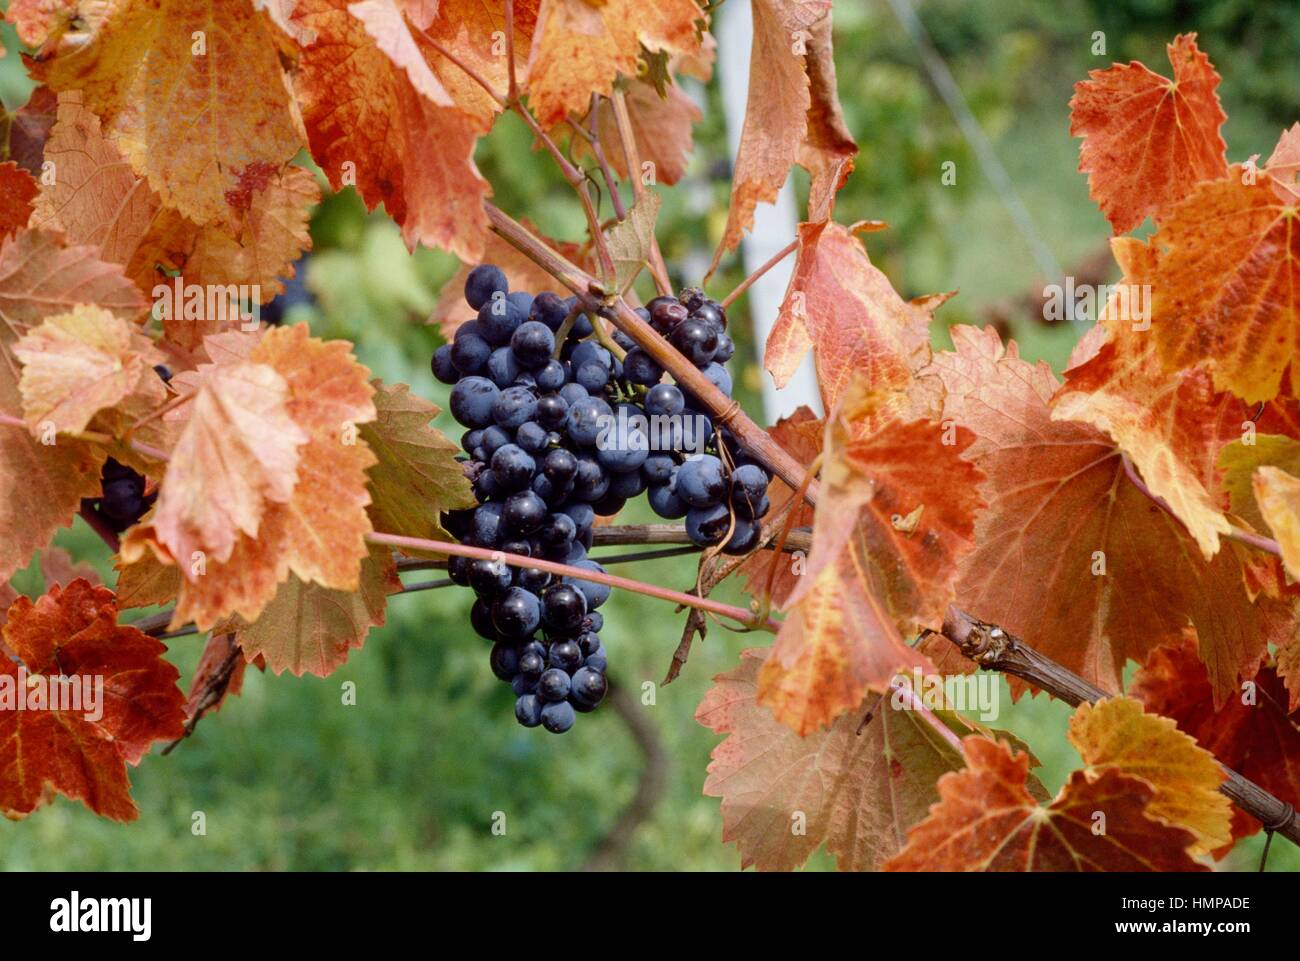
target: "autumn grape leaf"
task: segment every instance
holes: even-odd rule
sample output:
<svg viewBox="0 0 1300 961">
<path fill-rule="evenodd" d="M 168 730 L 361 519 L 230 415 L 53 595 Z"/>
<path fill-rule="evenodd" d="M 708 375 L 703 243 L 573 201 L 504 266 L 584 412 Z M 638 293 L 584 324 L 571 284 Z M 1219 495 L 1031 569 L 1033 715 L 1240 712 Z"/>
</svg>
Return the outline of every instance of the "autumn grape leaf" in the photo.
<svg viewBox="0 0 1300 961">
<path fill-rule="evenodd" d="M 261 164 L 277 169 L 293 157 L 302 144 L 301 124 L 286 81 L 271 24 L 245 0 L 125 0 L 110 7 L 85 43 L 60 45 L 52 57 L 28 62 L 33 75 L 57 91 L 78 90 L 130 164 L 168 204 L 200 225 L 223 215 L 226 192 L 239 189 L 241 178 Z"/>
<path fill-rule="evenodd" d="M 1297 178 L 1300 174 L 1300 121 L 1283 131 L 1278 142 L 1266 163 L 1266 170 L 1282 190 L 1294 198 L 1300 199 L 1300 186 L 1297 182 Z"/>
<path fill-rule="evenodd" d="M 923 818 L 928 805 L 937 798 L 935 783 L 940 774 L 955 770 L 962 762 L 956 751 L 915 711 L 894 710 L 882 702 L 860 735 L 857 730 L 875 696 L 837 719 L 831 727 L 801 738 L 774 718 L 757 700 L 759 678 L 768 650 L 744 650 L 737 668 L 717 676 L 694 716 L 701 724 L 727 737 L 713 750 L 703 793 L 722 798 L 723 840 L 738 844 L 742 867 L 755 866 L 761 870 L 794 870 L 824 843 L 842 870 L 874 870 L 903 846 L 906 829 Z"/>
<path fill-rule="evenodd" d="M 477 80 L 446 56 L 426 49 L 427 63 L 454 102 L 463 112 L 479 118 L 485 130 L 503 109 L 498 97 L 504 99 L 509 91 L 507 58 L 505 54 L 505 0 L 438 0 L 431 13 L 426 6 L 423 17 L 412 16 L 412 6 L 423 0 L 405 0 L 404 9 L 408 20 L 419 29 L 419 36 L 430 38 L 476 74 Z M 526 79 L 527 64 L 538 14 L 539 0 L 517 0 L 513 5 L 512 33 L 517 81 L 522 84 Z M 496 96 L 488 95 L 479 80 L 491 87 Z"/>
<path fill-rule="evenodd" d="M 961 455 L 974 439 L 964 427 L 948 430 L 928 420 L 907 420 L 890 404 L 907 404 L 906 398 L 880 397 L 858 381 L 850 386 L 826 427 L 820 488 L 813 529 L 813 549 L 784 608 L 789 612 L 760 678 L 759 700 L 800 734 L 806 734 L 859 703 L 868 689 L 882 690 L 898 668 L 928 666 L 926 659 L 900 639 L 926 626 L 937 626 L 953 596 L 960 558 L 973 548 L 974 517 L 982 502 L 976 488 L 983 475 Z"/>
<path fill-rule="evenodd" d="M 1195 34 L 1179 35 L 1166 49 L 1175 75 L 1172 82 L 1136 61 L 1090 72 L 1088 80 L 1077 82 L 1071 108 L 1070 135 L 1082 138 L 1079 170 L 1089 175 L 1090 196 L 1098 203 L 1116 233 L 1125 233 L 1139 226 L 1149 213 L 1160 219 L 1169 205 L 1187 195 L 1198 182 L 1222 177 L 1227 173 L 1226 146 L 1219 132 L 1227 118 L 1216 95 L 1220 78 L 1206 55 L 1198 49 Z"/>
<path fill-rule="evenodd" d="M 1296 198 L 1282 199 L 1272 188 L 1273 178 L 1263 176 L 1248 184 L 1240 167 L 1234 167 L 1227 178 L 1198 185 L 1186 198 L 1173 206 L 1150 242 L 1162 251 L 1152 278 L 1153 287 L 1151 324 L 1167 368 L 1208 364 L 1217 389 L 1229 390 L 1251 404 L 1277 396 L 1287 370 L 1295 381 L 1292 361 L 1300 342 L 1300 234 Z"/>
<path fill-rule="evenodd" d="M 269 365 L 246 363 L 208 367 L 190 406 L 190 416 L 169 459 L 153 522 L 159 540 L 174 557 L 187 562 L 197 554 L 214 563 L 229 560 L 240 533 L 255 537 L 269 502 L 286 503 L 293 493 L 300 459 L 299 448 L 309 439 L 287 411 L 289 389 L 283 376 Z"/>
<path fill-rule="evenodd" d="M 42 231 L 25 231 L 0 244 L 0 413 L 21 419 L 23 411 L 19 381 L 22 367 L 14 351 L 15 343 L 49 317 L 72 310 L 79 303 L 95 304 L 128 319 L 141 314 L 146 302 L 117 267 L 98 260 L 93 247 L 66 247 L 56 235 Z M 70 524 L 83 497 L 98 496 L 103 454 L 84 442 L 63 438 L 53 445 L 42 444 L 22 428 L 0 425 L 0 531 L 0 582 L 28 563 L 34 551 L 48 544 L 56 529 Z"/>
<path fill-rule="evenodd" d="M 59 432 L 75 434 L 85 429 L 97 412 L 114 406 L 136 391 L 151 391 L 156 403 L 161 403 L 167 392 L 152 367 L 164 361 L 149 338 L 136 327 L 106 309 L 84 304 L 67 313 L 49 317 L 22 337 L 14 346 L 13 353 L 23 364 L 19 387 L 22 394 L 25 419 L 35 435 L 47 424 Z"/>
<path fill-rule="evenodd" d="M 1253 479 L 1253 492 L 1261 513 L 1278 544 L 1288 574 L 1294 579 L 1300 579 L 1300 479 L 1275 467 L 1263 466 L 1257 470 Z"/>
<path fill-rule="evenodd" d="M 632 133 L 642 164 L 652 164 L 655 182 L 670 186 L 676 184 L 684 174 L 693 149 L 693 126 L 702 119 L 702 111 L 677 84 L 668 85 L 662 98 L 652 84 L 642 80 L 629 83 L 625 96 Z M 628 177 L 625 151 L 611 102 L 602 98 L 597 104 L 594 116 L 587 120 L 594 127 L 610 166 L 621 179 Z M 588 149 L 584 141 L 574 140 L 580 155 Z"/>
<path fill-rule="evenodd" d="M 27 103 L 10 116 L 9 143 L 9 158 L 35 177 L 42 169 L 44 145 L 54 122 L 58 99 L 57 95 L 46 86 L 38 86 L 33 91 Z"/>
<path fill-rule="evenodd" d="M 377 381 L 374 402 L 377 413 L 375 420 L 361 427 L 361 436 L 378 460 L 369 473 L 370 505 L 369 512 L 374 528 L 386 533 L 415 537 L 428 537 L 432 531 L 440 530 L 439 516 L 441 511 L 473 507 L 476 502 L 469 482 L 455 457 L 461 452 L 458 446 L 428 424 L 440 412 L 437 406 L 417 396 L 405 384 L 385 385 Z"/>
<path fill-rule="evenodd" d="M 488 233 L 481 262 L 496 264 L 506 274 L 511 290 L 523 290 L 537 293 L 553 289 L 556 285 L 555 278 L 495 233 Z M 436 324 L 444 340 L 451 342 L 460 324 L 473 318 L 474 312 L 466 306 L 464 295 L 465 281 L 476 262 L 465 262 L 440 290 L 437 303 L 427 322 L 432 325 Z M 547 239 L 532 225 L 525 220 L 524 224 L 549 247 L 580 267 L 589 268 L 593 266 L 590 257 L 576 245 Z"/>
<path fill-rule="evenodd" d="M 810 175 L 808 206 L 810 220 L 829 218 L 835 195 L 851 172 L 858 147 L 847 126 L 839 99 L 835 65 L 833 55 L 832 14 L 829 10 L 825 17 L 813 24 L 805 40 L 807 51 L 805 62 L 809 83 L 810 104 L 807 114 L 807 131 L 796 157 L 797 161 Z"/>
<path fill-rule="evenodd" d="M 1125 274 L 1105 309 L 1105 341 L 1094 355 L 1067 371 L 1064 385 L 1052 402 L 1054 418 L 1086 422 L 1107 433 L 1136 466 L 1146 484 L 1190 530 L 1207 559 L 1219 551 L 1220 537 L 1232 529 L 1222 509 L 1215 459 L 1220 447 L 1241 437 L 1242 424 L 1251 421 L 1256 412 L 1230 394 L 1216 392 L 1208 374 L 1200 368 L 1165 372 L 1154 343 L 1133 309 L 1156 264 L 1156 249 L 1131 238 L 1116 238 L 1111 246 Z"/>
<path fill-rule="evenodd" d="M 38 192 L 37 184 L 30 174 L 12 161 L 0 163 L 0 243 L 27 225 L 34 209 L 33 202 Z"/>
<path fill-rule="evenodd" d="M 683 56 L 699 55 L 701 43 L 695 24 L 706 16 L 694 0 L 661 0 L 655 3 L 644 3 L 639 0 L 609 0 L 595 5 L 584 0 L 542 0 L 536 21 L 527 72 L 529 104 L 540 125 L 549 128 L 567 119 L 569 114 L 580 116 L 587 112 L 592 94 L 610 95 L 616 76 L 636 77 L 641 48 Z"/>
<path fill-rule="evenodd" d="M 985 621 L 999 624 L 1045 654 L 1109 692 L 1119 693 L 1122 667 L 1129 658 L 1140 662 L 1156 647 L 1179 639 L 1189 623 L 1197 629 L 1201 657 L 1207 663 L 1220 704 L 1236 689 L 1239 679 L 1253 676 L 1269 645 L 1288 638 L 1293 618 L 1284 603 L 1261 595 L 1253 604 L 1243 585 L 1242 547 L 1232 543 L 1207 562 L 1181 524 L 1129 482 L 1114 442 L 1090 425 L 1052 419 L 1048 402 L 1059 386 L 1047 365 L 1021 361 L 1014 343 L 1003 346 L 993 329 L 952 328 L 955 352 L 938 354 L 931 369 L 947 387 L 943 416 L 973 431 L 977 438 L 965 454 L 988 478 L 982 491 L 989 506 L 976 521 L 975 550 L 965 557 L 957 592 L 959 606 Z"/>
<path fill-rule="evenodd" d="M 247 664 L 232 633 L 210 635 L 192 676 L 185 709 L 186 715 L 191 721 L 201 714 L 219 710 L 228 696 L 238 696 L 241 692 Z"/>
<path fill-rule="evenodd" d="M 615 224 L 606 231 L 607 244 L 615 268 L 614 287 L 620 293 L 626 291 L 635 279 L 648 259 L 654 238 L 654 230 L 661 203 L 659 195 L 653 191 L 646 191 L 635 203 L 624 220 Z"/>
<path fill-rule="evenodd" d="M 214 633 L 233 632 L 248 661 L 263 657 L 266 668 L 277 675 L 286 670 L 295 675 L 328 676 L 346 661 L 350 650 L 361 647 L 370 629 L 384 624 L 387 595 L 402 590 L 390 548 L 373 546 L 360 566 L 359 591 L 332 590 L 291 575 L 251 625 L 237 617 L 214 627 Z"/>
<path fill-rule="evenodd" d="M 57 37 L 66 29 L 77 14 L 78 3 L 73 0 L 13 0 L 4 18 L 15 25 L 20 40 L 29 47 L 41 47 L 53 36 Z"/>
<path fill-rule="evenodd" d="M 1149 712 L 1169 718 L 1219 761 L 1282 800 L 1300 806 L 1300 729 L 1287 713 L 1287 692 L 1275 668 L 1265 665 L 1252 680 L 1218 708 L 1205 671 L 1191 643 L 1178 643 L 1154 651 L 1134 677 L 1129 693 L 1143 702 Z M 1232 833 L 1238 839 L 1259 831 L 1261 824 L 1239 809 L 1233 810 Z M 1291 711 L 1300 707 L 1297 689 L 1292 686 Z"/>
<path fill-rule="evenodd" d="M 3 632 L 6 644 L 21 658 L 22 665 L 0 654 L 0 689 L 13 698 L 16 684 L 30 697 L 37 688 L 32 679 L 39 676 L 50 693 L 69 682 L 99 691 L 100 711 L 60 709 L 0 711 L 0 809 L 9 817 L 24 817 L 48 801 L 50 790 L 82 802 L 98 814 L 119 821 L 131 821 L 139 814 L 130 797 L 126 764 L 137 764 L 154 741 L 175 739 L 183 732 L 183 696 L 176 684 L 179 672 L 162 657 L 166 646 L 132 627 L 117 625 L 113 592 L 78 579 L 64 588 L 55 585 L 37 601 L 19 597 L 10 608 Z"/>
<path fill-rule="evenodd" d="M 941 800 L 931 808 L 928 818 L 909 831 L 907 846 L 883 866 L 886 871 L 1198 871 L 1208 869 L 1190 858 L 1186 849 L 1196 840 L 1194 834 L 1149 817 L 1153 788 L 1140 780 L 1109 769 L 1094 779 L 1077 770 L 1049 806 L 1040 806 L 1025 787 L 1029 757 L 987 737 L 971 736 L 963 740 L 966 768 L 940 777 L 937 787 Z M 1105 825 L 1102 834 L 1094 831 L 1098 823 Z"/>
<path fill-rule="evenodd" d="M 315 38 L 301 50 L 295 84 L 313 156 L 335 190 L 353 184 L 370 210 L 381 204 L 400 226 L 408 247 L 421 243 L 450 250 L 465 261 L 478 262 L 488 226 L 483 204 L 491 189 L 472 162 L 476 139 L 487 130 L 483 118 L 461 110 L 428 64 L 392 0 L 369 0 L 349 8 L 348 0 L 299 0 L 294 19 Z"/>
<path fill-rule="evenodd" d="M 98 118 L 83 105 L 80 92 L 72 91 L 59 95 L 58 116 L 46 146 L 46 158 L 55 164 L 60 175 L 42 187 L 33 224 L 62 231 L 71 242 L 97 245 L 104 260 L 121 264 L 142 292 L 153 293 L 159 282 L 170 287 L 160 269 L 183 276 L 184 283 L 214 290 L 243 285 L 252 301 L 267 302 L 284 289 L 280 278 L 294 275 L 293 263 L 311 246 L 307 225 L 311 208 L 319 201 L 319 189 L 311 173 L 292 164 L 279 169 L 259 162 L 246 168 L 234 188 L 225 193 L 221 212 L 202 227 L 162 202 L 161 198 L 126 164 L 116 146 L 102 134 Z M 234 312 L 209 317 L 206 302 L 200 317 L 164 316 L 164 329 L 169 339 L 187 349 L 198 348 L 204 335 L 219 330 Z"/>
<path fill-rule="evenodd" d="M 259 517 L 254 532 L 228 525 L 218 541 L 232 543 L 224 557 L 205 549 L 201 566 L 173 547 L 179 533 L 195 540 L 190 527 L 173 525 L 162 509 L 177 458 L 170 460 L 153 522 L 134 526 L 122 541 L 122 558 L 127 565 L 145 561 L 150 553 L 161 562 L 179 566 L 183 579 L 172 623 L 178 626 L 191 619 L 204 630 L 233 613 L 253 623 L 289 575 L 338 591 L 357 591 L 361 561 L 367 556 L 365 537 L 371 532 L 366 472 L 376 461 L 359 429 L 376 416 L 368 370 L 356 362 L 346 341 L 322 341 L 311 337 L 305 324 L 269 329 L 246 356 L 236 351 L 220 352 L 229 359 L 202 372 L 205 380 L 250 377 L 283 386 L 278 402 L 269 405 L 273 423 L 259 425 L 262 431 L 274 431 L 273 437 L 213 440 L 238 447 L 233 456 L 243 458 L 249 445 L 268 444 L 275 464 L 266 464 L 241 482 L 245 490 L 257 478 L 274 482 L 273 498 L 256 491 L 242 503 L 231 503 L 231 494 L 223 485 L 220 504 L 201 509 L 211 526 L 204 536 L 217 536 L 223 529 L 215 507 L 227 508 L 228 523 Z M 280 498 L 284 452 L 291 436 L 295 438 L 296 466 L 290 470 L 287 497 Z M 251 396 L 255 407 L 278 391 L 272 390 Z M 204 489 L 190 479 L 172 497 L 182 498 L 184 489 Z M 183 514 L 200 512 L 195 503 L 182 500 Z M 192 402 L 197 417 L 199 398 Z"/>
<path fill-rule="evenodd" d="M 942 300 L 922 306 L 904 301 L 869 259 L 853 228 L 824 221 L 799 225 L 799 248 L 794 272 L 765 350 L 764 363 L 779 388 L 786 384 L 808 350 L 812 349 L 825 408 L 830 411 L 849 380 L 862 374 L 871 388 L 883 392 L 901 389 L 911 381 L 914 372 L 930 360 L 930 315 Z"/>
<path fill-rule="evenodd" d="M 1130 698 L 1110 698 L 1091 705 L 1084 701 L 1070 718 L 1069 739 L 1083 759 L 1085 774 L 1092 780 L 1109 770 L 1142 780 L 1155 791 L 1146 810 L 1148 816 L 1191 831 L 1198 838 L 1190 853 L 1202 855 L 1230 843 L 1231 804 L 1218 788 L 1227 779 L 1211 754 L 1198 746 L 1193 738 L 1178 730 L 1174 720 L 1144 712 L 1141 702 Z"/>
</svg>

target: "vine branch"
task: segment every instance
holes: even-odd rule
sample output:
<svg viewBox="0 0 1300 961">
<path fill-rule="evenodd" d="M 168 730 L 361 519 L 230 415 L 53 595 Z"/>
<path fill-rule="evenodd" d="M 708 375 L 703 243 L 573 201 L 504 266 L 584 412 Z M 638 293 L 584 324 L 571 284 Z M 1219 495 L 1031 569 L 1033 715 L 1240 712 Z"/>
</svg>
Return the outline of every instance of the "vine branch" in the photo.
<svg viewBox="0 0 1300 961">
<path fill-rule="evenodd" d="M 944 621 L 942 635 L 982 668 L 1001 672 L 1021 678 L 1073 707 L 1085 701 L 1091 704 L 1112 696 L 1058 663 L 1030 647 L 1022 640 L 997 626 L 980 621 L 952 605 Z M 1219 788 L 1235 805 L 1262 823 L 1267 830 L 1276 832 L 1300 846 L 1300 820 L 1293 805 L 1280 799 L 1225 765 L 1219 764 L 1228 779 Z"/>
</svg>

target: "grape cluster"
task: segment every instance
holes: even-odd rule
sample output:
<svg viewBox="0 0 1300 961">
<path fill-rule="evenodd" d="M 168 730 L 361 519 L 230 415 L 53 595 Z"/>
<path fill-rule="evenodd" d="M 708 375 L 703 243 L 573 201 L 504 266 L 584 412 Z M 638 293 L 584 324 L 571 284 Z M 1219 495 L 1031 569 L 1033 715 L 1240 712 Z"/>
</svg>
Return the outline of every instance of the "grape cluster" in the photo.
<svg viewBox="0 0 1300 961">
<path fill-rule="evenodd" d="M 484 263 L 468 273 L 464 297 L 478 317 L 459 326 L 451 343 L 437 349 L 430 364 L 436 379 L 451 385 L 450 412 L 467 429 L 461 440 L 478 507 L 444 514 L 444 525 L 455 538 L 476 546 L 602 572 L 601 565 L 588 557 L 596 517 L 616 515 L 628 500 L 643 493 L 659 517 L 683 518 L 691 541 L 740 555 L 754 549 L 760 537 L 760 519 L 768 509 L 766 472 L 742 453 L 726 428 L 717 430 L 690 393 L 664 380 L 664 368 L 620 331 L 612 337 L 627 354 L 621 359 L 600 343 L 590 317 L 556 293 L 511 292 L 500 268 Z M 448 564 L 449 578 L 478 595 L 470 612 L 473 629 L 493 644 L 489 662 L 495 675 L 514 689 L 518 722 L 562 734 L 573 725 L 576 713 L 592 711 L 606 695 L 606 656 L 599 636 L 608 586 L 493 560 L 453 557 Z M 733 385 L 724 363 L 735 353 L 721 306 L 693 287 L 677 297 L 658 297 L 637 311 L 725 394 Z"/>
</svg>

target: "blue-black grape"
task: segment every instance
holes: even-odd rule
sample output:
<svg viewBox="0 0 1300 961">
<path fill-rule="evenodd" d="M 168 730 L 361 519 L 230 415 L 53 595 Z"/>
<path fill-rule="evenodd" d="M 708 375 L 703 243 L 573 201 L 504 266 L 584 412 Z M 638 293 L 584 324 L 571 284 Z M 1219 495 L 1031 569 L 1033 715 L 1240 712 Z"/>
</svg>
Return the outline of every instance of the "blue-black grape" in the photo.
<svg viewBox="0 0 1300 961">
<path fill-rule="evenodd" d="M 508 282 L 505 274 L 499 267 L 489 264 L 482 264 L 473 268 L 467 275 L 464 292 L 467 303 L 476 310 L 489 301 L 494 292 L 508 292 Z"/>
</svg>

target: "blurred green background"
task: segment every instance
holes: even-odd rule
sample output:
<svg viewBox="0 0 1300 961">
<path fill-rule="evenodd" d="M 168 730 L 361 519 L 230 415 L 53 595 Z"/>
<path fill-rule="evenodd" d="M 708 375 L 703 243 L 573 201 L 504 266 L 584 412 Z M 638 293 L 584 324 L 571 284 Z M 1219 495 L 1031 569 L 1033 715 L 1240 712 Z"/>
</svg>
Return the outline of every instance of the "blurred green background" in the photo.
<svg viewBox="0 0 1300 961">
<path fill-rule="evenodd" d="M 735 870 L 739 856 L 722 842 L 718 801 L 700 795 L 709 753 L 718 739 L 692 719 L 712 675 L 731 668 L 747 639 L 716 627 L 695 650 L 681 680 L 658 691 L 654 706 L 633 705 L 656 741 L 658 801 L 629 835 L 611 834 L 647 764 L 620 712 L 607 705 L 560 738 L 518 727 L 510 695 L 487 671 L 485 644 L 468 629 L 469 592 L 452 589 L 393 599 L 385 625 L 330 679 L 249 674 L 243 695 L 203 720 L 195 736 L 168 757 L 150 756 L 131 774 L 141 820 L 120 827 L 62 799 L 22 822 L 0 824 L 0 866 L 9 869 L 575 869 L 596 859 L 631 869 Z M 1089 71 L 1134 57 L 1167 74 L 1164 46 L 1176 33 L 1194 30 L 1222 75 L 1230 160 L 1268 153 L 1295 115 L 1295 65 L 1300 62 L 1300 21 L 1282 5 L 1164 0 L 1001 0 L 997 4 L 938 1 L 916 5 L 935 47 L 950 68 L 1055 258 L 1072 274 L 1104 256 L 1109 230 L 1077 170 L 1077 144 L 1067 132 L 1070 88 Z M 870 254 L 905 296 L 961 289 L 938 316 L 947 324 L 997 321 L 1021 341 L 1025 354 L 1062 365 L 1078 330 L 1039 323 L 1022 302 L 1043 284 L 1023 238 L 921 66 L 921 58 L 884 0 L 836 0 L 835 19 L 840 95 L 862 153 L 836 208 L 839 220 L 882 219 L 892 228 L 865 238 Z M 319 335 L 350 338 L 371 370 L 445 404 L 445 389 L 429 376 L 428 359 L 439 340 L 423 322 L 456 262 L 437 251 L 406 252 L 395 227 L 348 192 L 327 199 L 312 225 L 315 248 L 304 274 L 314 302 L 292 308 L 287 320 L 307 319 Z M 729 184 L 723 119 L 716 85 L 686 87 L 705 110 L 687 178 L 664 196 L 659 236 L 677 283 L 696 282 L 723 228 Z M 532 152 L 527 128 L 507 116 L 480 148 L 478 158 L 504 210 L 527 217 L 553 236 L 580 239 L 581 213 L 545 155 Z M 662 678 L 684 619 L 661 603 L 618 592 L 604 609 L 612 679 L 630 688 Z M 1063 738 L 1066 707 L 1041 698 L 1012 707 L 1004 689 L 1002 725 L 1023 736 L 1044 763 L 1039 775 L 1054 792 L 1079 760 Z M 737 395 L 755 412 L 760 373 L 745 335 L 743 299 L 731 312 L 738 335 Z M 0 61 L 0 101 L 13 110 L 29 95 L 10 25 L 0 27 L 9 56 Z M 695 577 L 689 557 L 621 567 L 619 572 L 685 589 Z M 56 541 L 110 575 L 107 550 L 80 524 Z M 182 637 L 170 643 L 186 684 L 203 641 Z M 1261 847 L 1259 837 L 1238 846 L 1223 867 L 1253 870 Z M 1270 856 L 1270 870 L 1300 870 L 1300 851 L 1281 841 Z M 709 289 L 720 297 L 744 275 L 733 256 Z M 956 162 L 957 185 L 940 184 L 941 165 Z M 357 706 L 342 706 L 341 686 L 356 683 Z M 195 811 L 206 814 L 207 836 L 190 833 Z M 1091 55 L 1095 30 L 1106 34 L 1106 56 Z M 495 811 L 506 815 L 505 836 L 490 832 Z M 39 581 L 29 570 L 16 583 L 31 590 Z M 743 604 L 738 592 L 724 586 L 718 597 Z M 460 432 L 444 414 L 438 424 L 456 438 Z M 809 869 L 833 866 L 818 854 Z"/>
</svg>

